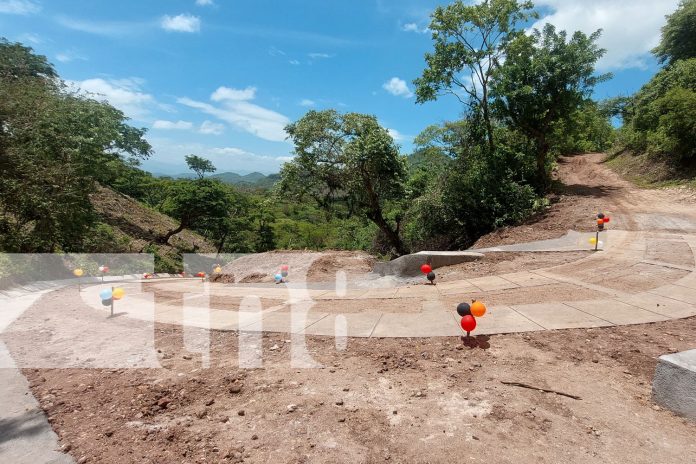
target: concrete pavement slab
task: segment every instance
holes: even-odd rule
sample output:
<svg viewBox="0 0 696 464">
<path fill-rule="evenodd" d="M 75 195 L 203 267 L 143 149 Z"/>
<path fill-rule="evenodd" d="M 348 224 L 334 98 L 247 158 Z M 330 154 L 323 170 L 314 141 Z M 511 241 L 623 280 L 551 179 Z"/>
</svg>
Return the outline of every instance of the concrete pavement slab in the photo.
<svg viewBox="0 0 696 464">
<path fill-rule="evenodd" d="M 588 327 L 600 327 L 614 325 L 609 322 L 571 307 L 562 303 L 545 303 L 541 304 L 513 305 L 512 308 L 539 325 L 547 329 L 579 328 Z"/>
<path fill-rule="evenodd" d="M 498 276 L 486 276 L 477 278 L 469 279 L 469 282 L 483 291 L 491 291 L 508 289 L 515 288 L 519 287 L 519 285 Z"/>
<path fill-rule="evenodd" d="M 350 337 L 370 337 L 383 314 L 380 312 L 370 312 L 368 313 L 354 313 L 342 315 L 331 314 L 307 327 L 304 332 L 309 335 L 335 336 L 344 334 Z"/>
<path fill-rule="evenodd" d="M 696 307 L 684 302 L 665 297 L 651 293 L 646 292 L 626 297 L 622 297 L 617 300 L 629 304 L 660 314 L 669 318 L 681 318 L 696 315 Z"/>
<path fill-rule="evenodd" d="M 574 301 L 565 302 L 565 304 L 610 322 L 617 325 L 648 323 L 667 320 L 668 317 L 616 300 L 610 299 L 600 299 L 598 300 Z"/>
<path fill-rule="evenodd" d="M 692 305 L 696 305 L 696 289 L 692 289 L 687 287 L 676 285 L 667 285 L 650 290 L 648 292 L 658 295 L 681 301 Z"/>
<path fill-rule="evenodd" d="M 464 334 L 458 321 L 451 312 L 443 311 L 439 312 L 424 312 L 416 314 L 405 314 L 385 313 L 379 321 L 371 337 L 380 338 L 405 337 L 426 337 L 449 336 L 459 336 Z"/>
<path fill-rule="evenodd" d="M 486 334 L 509 333 L 544 330 L 544 328 L 526 317 L 509 306 L 495 306 L 489 307 L 484 317 L 477 318 L 477 325 L 476 334 Z"/>
</svg>

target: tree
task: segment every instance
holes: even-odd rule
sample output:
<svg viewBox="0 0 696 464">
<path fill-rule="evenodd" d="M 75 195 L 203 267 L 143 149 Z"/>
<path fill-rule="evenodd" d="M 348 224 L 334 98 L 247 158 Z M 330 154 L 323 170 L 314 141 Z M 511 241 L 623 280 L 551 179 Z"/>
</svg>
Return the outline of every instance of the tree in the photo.
<svg viewBox="0 0 696 464">
<path fill-rule="evenodd" d="M 195 172 L 199 179 L 203 179 L 206 173 L 211 173 L 217 170 L 211 161 L 196 155 L 186 155 L 185 158 L 187 164 L 190 169 Z"/>
<path fill-rule="evenodd" d="M 195 181 L 183 179 L 171 182 L 168 194 L 161 208 L 164 213 L 178 220 L 180 224 L 175 228 L 170 230 L 161 238 L 161 242 L 166 244 L 172 236 L 182 231 L 186 228 L 190 228 L 205 220 L 209 220 L 228 217 L 231 200 L 225 185 L 216 180 L 202 179 Z"/>
<path fill-rule="evenodd" d="M 107 178 L 111 162 L 122 162 L 124 157 L 147 158 L 151 148 L 143 136 L 146 131 L 129 126 L 124 114 L 109 105 L 68 91 L 61 83 L 52 67 L 43 56 L 35 55 L 30 48 L 0 40 L 0 250 L 17 252 L 81 251 L 88 235 L 95 232 L 96 219 L 88 195 L 95 190 L 95 183 Z"/>
<path fill-rule="evenodd" d="M 492 88 L 495 112 L 499 118 L 535 141 L 536 152 L 537 185 L 540 190 L 546 189 L 548 178 L 547 165 L 551 148 L 551 134 L 555 125 L 578 109 L 590 96 L 596 84 L 610 78 L 610 74 L 595 75 L 595 63 L 606 52 L 595 44 L 602 31 L 598 31 L 588 36 L 578 30 L 569 40 L 565 31 L 557 32 L 553 25 L 547 23 L 542 31 L 536 30 L 530 35 L 519 35 L 509 44 L 505 63 L 495 70 Z"/>
<path fill-rule="evenodd" d="M 667 22 L 662 29 L 662 38 L 660 44 L 653 51 L 661 63 L 671 64 L 679 60 L 687 59 L 696 57 L 696 0 L 682 0 L 677 10 L 672 14 L 667 16 Z"/>
<path fill-rule="evenodd" d="M 286 131 L 295 145 L 295 158 L 281 169 L 280 191 L 300 199 L 306 195 L 314 199 L 321 208 L 335 213 L 340 205 L 346 215 L 358 214 L 372 221 L 386 237 L 395 254 L 401 255 L 407 252 L 399 234 L 399 216 L 389 221 L 387 212 L 390 202 L 397 202 L 402 199 L 406 174 L 405 164 L 392 138 L 386 129 L 382 128 L 375 117 L 356 113 L 340 114 L 333 110 L 321 111 L 310 111 L 302 118 L 286 127 Z"/>
<path fill-rule="evenodd" d="M 505 53 L 506 43 L 523 32 L 515 29 L 517 22 L 526 20 L 536 14 L 529 12 L 534 7 L 531 1 L 519 3 L 515 0 L 484 0 L 478 4 L 468 5 L 461 0 L 457 0 L 446 7 L 438 7 L 431 15 L 432 20 L 430 26 L 434 43 L 434 51 L 425 55 L 427 66 L 421 77 L 414 81 L 418 103 L 434 100 L 443 93 L 452 94 L 473 110 L 481 113 L 485 125 L 488 145 L 492 153 L 494 146 L 494 132 L 491 113 L 489 107 L 489 88 L 493 72 L 499 65 Z M 462 75 L 465 69 L 471 76 Z M 460 94 L 464 93 L 464 100 Z"/>
</svg>

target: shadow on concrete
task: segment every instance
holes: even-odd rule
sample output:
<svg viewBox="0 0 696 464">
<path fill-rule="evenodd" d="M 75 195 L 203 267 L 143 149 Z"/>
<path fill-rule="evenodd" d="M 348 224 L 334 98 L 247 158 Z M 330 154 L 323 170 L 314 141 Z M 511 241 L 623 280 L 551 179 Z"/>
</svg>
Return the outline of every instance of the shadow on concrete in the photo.
<svg viewBox="0 0 696 464">
<path fill-rule="evenodd" d="M 29 437 L 45 432 L 45 419 L 42 412 L 38 411 L 28 411 L 17 417 L 7 418 L 0 418 L 0 444 L 11 441 L 18 438 Z"/>
</svg>

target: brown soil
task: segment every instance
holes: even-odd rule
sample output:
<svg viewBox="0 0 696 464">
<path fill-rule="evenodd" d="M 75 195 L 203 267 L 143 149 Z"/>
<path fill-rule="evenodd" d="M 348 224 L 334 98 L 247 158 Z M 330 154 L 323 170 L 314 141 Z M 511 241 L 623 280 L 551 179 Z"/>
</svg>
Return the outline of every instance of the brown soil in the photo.
<svg viewBox="0 0 696 464">
<path fill-rule="evenodd" d="M 234 332 L 212 332 L 211 368 L 203 368 L 197 354 L 185 352 L 181 328 L 159 324 L 155 325 L 161 369 L 37 369 L 23 370 L 66 450 L 81 462 L 127 463 L 280 462 L 298 463 L 381 462 L 410 463 L 477 462 L 496 463 L 696 463 L 696 426 L 651 403 L 651 383 L 658 355 L 695 348 L 696 318 L 625 327 L 552 331 L 461 340 L 455 337 L 418 339 L 348 339 L 346 351 L 337 350 L 338 341 L 330 338 L 306 337 L 307 350 L 324 368 L 303 369 L 290 366 L 291 334 L 263 334 L 264 362 L 263 369 L 238 369 L 237 362 L 238 338 Z M 693 201 L 675 192 L 642 191 L 628 184 L 599 164 L 601 154 L 563 158 L 558 174 L 566 186 L 558 189 L 559 199 L 533 222 L 498 231 L 479 240 L 478 247 L 558 237 L 569 229 L 591 230 L 593 213 L 601 209 L 617 219 L 611 224 L 619 229 L 683 231 L 690 225 L 677 219 L 696 215 Z M 569 275 L 577 271 L 591 277 L 593 270 L 572 264 L 585 254 L 522 254 L 491 255 L 478 263 L 442 269 L 441 281 L 564 264 Z M 487 292 L 488 304 L 511 302 L 521 295 L 509 292 Z M 518 382 L 579 396 L 580 400 L 501 383 Z M 330 259 L 316 270 L 316 278 L 335 279 L 335 263 Z M 653 250 L 660 259 L 681 260 L 666 244 Z M 586 289 L 560 286 L 554 290 L 568 300 Z M 525 303 L 534 298 L 534 288 L 526 288 Z M 297 256 L 297 267 L 304 265 L 308 257 Z"/>
<path fill-rule="evenodd" d="M 651 383 L 657 355 L 692 348 L 696 319 L 618 328 L 571 330 L 478 338 L 467 346 L 456 338 L 401 340 L 349 339 L 346 351 L 337 351 L 332 339 L 310 337 L 306 340 L 312 357 L 326 367 L 317 369 L 299 369 L 289 366 L 289 335 L 265 334 L 263 369 L 237 369 L 237 336 L 233 333 L 213 333 L 212 367 L 202 370 L 197 355 L 182 351 L 182 332 L 176 327 L 157 325 L 157 341 L 162 369 L 141 370 L 103 370 L 51 369 L 23 371 L 62 442 L 74 457 L 90 463 L 315 462 L 438 462 L 552 463 L 567 462 L 600 463 L 683 463 L 696 461 L 695 425 L 651 404 Z M 501 381 L 518 382 L 580 396 L 581 400 L 505 385 Z"/>
</svg>

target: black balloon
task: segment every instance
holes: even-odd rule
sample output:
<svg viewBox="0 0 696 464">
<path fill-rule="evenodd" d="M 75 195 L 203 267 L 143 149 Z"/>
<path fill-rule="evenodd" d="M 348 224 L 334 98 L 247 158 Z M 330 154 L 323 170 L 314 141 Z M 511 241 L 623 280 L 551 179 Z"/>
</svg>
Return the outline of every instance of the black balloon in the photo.
<svg viewBox="0 0 696 464">
<path fill-rule="evenodd" d="M 471 315 L 471 311 L 470 306 L 468 303 L 460 303 L 457 307 L 457 313 L 462 317 L 469 315 Z"/>
<path fill-rule="evenodd" d="M 605 215 L 603 213 L 599 213 L 597 216 L 598 219 L 604 219 Z"/>
<path fill-rule="evenodd" d="M 435 273 L 431 271 L 427 275 L 427 279 L 432 282 L 434 281 L 436 277 Z"/>
<path fill-rule="evenodd" d="M 106 300 L 102 300 L 102 305 L 105 306 L 111 306 L 112 302 L 112 299 L 104 299 Z"/>
</svg>

